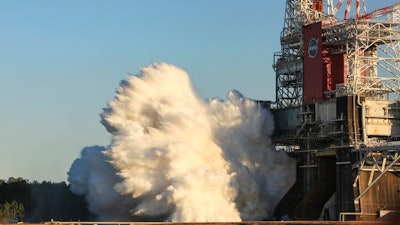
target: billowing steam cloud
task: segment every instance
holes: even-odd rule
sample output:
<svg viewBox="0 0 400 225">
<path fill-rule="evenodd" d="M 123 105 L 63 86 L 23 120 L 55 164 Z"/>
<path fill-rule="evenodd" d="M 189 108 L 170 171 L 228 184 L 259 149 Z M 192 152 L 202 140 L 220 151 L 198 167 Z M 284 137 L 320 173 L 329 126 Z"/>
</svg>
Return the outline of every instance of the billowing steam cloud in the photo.
<svg viewBox="0 0 400 225">
<path fill-rule="evenodd" d="M 155 63 L 143 68 L 139 75 L 129 77 L 121 83 L 115 98 L 102 113 L 102 123 L 112 135 L 112 141 L 108 147 L 93 146 L 84 148 L 79 159 L 75 160 L 68 174 L 72 191 L 78 194 L 86 195 L 91 211 L 99 216 L 99 220 L 162 221 L 195 222 L 220 221 L 262 220 L 270 217 L 276 205 L 293 183 L 295 179 L 295 162 L 284 153 L 275 151 L 271 144 L 270 137 L 273 131 L 272 114 L 254 101 L 245 98 L 237 91 L 228 92 L 227 101 L 213 100 L 200 100 L 195 94 L 187 74 L 181 69 L 165 63 Z"/>
</svg>

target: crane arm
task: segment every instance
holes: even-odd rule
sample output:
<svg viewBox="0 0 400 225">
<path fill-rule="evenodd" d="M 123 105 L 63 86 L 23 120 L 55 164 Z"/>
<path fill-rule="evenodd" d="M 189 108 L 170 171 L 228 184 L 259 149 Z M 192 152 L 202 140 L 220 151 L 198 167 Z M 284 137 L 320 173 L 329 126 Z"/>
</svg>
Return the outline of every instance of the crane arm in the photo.
<svg viewBox="0 0 400 225">
<path fill-rule="evenodd" d="M 372 12 L 359 17 L 359 19 L 369 19 L 379 17 L 392 13 L 392 12 L 397 10 L 400 9 L 400 3 L 396 3 L 396 4 L 382 8 L 372 11 Z"/>
</svg>

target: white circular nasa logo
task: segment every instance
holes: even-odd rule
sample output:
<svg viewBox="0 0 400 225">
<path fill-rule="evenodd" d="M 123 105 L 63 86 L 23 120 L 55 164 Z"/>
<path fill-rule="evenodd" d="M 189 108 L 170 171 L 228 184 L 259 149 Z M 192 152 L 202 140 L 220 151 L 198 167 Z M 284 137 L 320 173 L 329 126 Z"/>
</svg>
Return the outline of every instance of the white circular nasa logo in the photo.
<svg viewBox="0 0 400 225">
<path fill-rule="evenodd" d="M 314 58 L 317 54 L 318 48 L 318 40 L 314 38 L 310 39 L 308 47 L 308 53 L 310 58 Z"/>
</svg>

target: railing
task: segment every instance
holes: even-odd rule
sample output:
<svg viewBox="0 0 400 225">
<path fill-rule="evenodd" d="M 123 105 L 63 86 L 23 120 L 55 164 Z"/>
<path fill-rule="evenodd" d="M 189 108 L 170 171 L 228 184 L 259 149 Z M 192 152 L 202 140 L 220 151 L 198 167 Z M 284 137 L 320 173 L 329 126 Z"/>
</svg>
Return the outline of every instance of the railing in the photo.
<svg viewBox="0 0 400 225">
<path fill-rule="evenodd" d="M 364 213 L 348 212 L 341 212 L 339 215 L 339 220 L 342 221 L 346 221 L 345 218 L 345 216 L 378 216 L 378 214 L 376 213 Z"/>
</svg>

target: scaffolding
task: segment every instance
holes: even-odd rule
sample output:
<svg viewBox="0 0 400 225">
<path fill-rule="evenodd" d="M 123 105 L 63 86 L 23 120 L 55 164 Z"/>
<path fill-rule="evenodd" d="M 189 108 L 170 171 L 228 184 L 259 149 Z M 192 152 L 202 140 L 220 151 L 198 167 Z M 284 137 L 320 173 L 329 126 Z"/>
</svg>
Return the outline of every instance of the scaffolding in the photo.
<svg viewBox="0 0 400 225">
<path fill-rule="evenodd" d="M 327 9 L 331 11 L 325 14 L 320 1 L 306 0 L 286 0 L 284 26 L 280 36 L 281 51 L 274 54 L 274 62 L 273 67 L 276 74 L 276 108 L 282 108 L 293 106 L 300 106 L 303 102 L 303 56 L 304 52 L 303 33 L 303 26 L 322 21 L 324 25 L 324 45 L 337 47 L 330 50 L 340 49 L 346 52 L 348 67 L 347 83 L 338 86 L 338 96 L 344 96 L 350 94 L 368 96 L 381 96 L 392 92 L 397 96 L 400 91 L 400 47 L 399 43 L 400 37 L 400 4 L 380 9 L 368 14 L 360 15 L 358 6 L 356 19 L 350 19 L 340 22 L 333 17 L 340 6 L 340 2 L 333 8 L 333 1 L 327 1 Z M 382 18 L 384 15 L 389 18 L 385 21 L 379 21 L 372 17 Z M 385 76 L 377 77 L 378 69 L 382 69 Z M 350 10 L 348 5 L 346 10 Z"/>
<path fill-rule="evenodd" d="M 334 199 L 337 216 L 355 219 L 376 219 L 377 213 L 386 210 L 400 210 L 400 43 L 400 3 L 366 13 L 364 0 L 364 14 L 360 14 L 360 1 L 356 2 L 356 18 L 348 18 L 351 1 L 347 4 L 344 21 L 333 18 L 343 0 L 334 5 L 332 0 L 327 0 L 328 14 L 323 12 L 322 2 L 317 0 L 286 0 L 284 27 L 280 36 L 281 51 L 274 54 L 274 67 L 276 78 L 276 101 L 273 109 L 276 125 L 273 141 L 276 145 L 286 146 L 298 161 L 297 192 L 294 196 L 304 196 L 295 209 L 307 209 L 308 203 L 315 201 L 310 206 L 321 205 L 326 201 Z M 329 80 L 335 75 L 342 76 L 343 81 L 334 84 L 332 89 L 323 90 L 322 100 L 306 102 L 305 81 L 309 73 L 303 71 L 308 64 L 304 64 L 305 51 L 310 46 L 304 46 L 304 27 L 321 22 L 322 46 L 318 51 L 327 51 L 326 56 L 321 62 L 324 72 L 311 70 L 311 77 L 324 76 Z M 342 73 L 334 73 L 330 71 L 334 55 L 343 57 Z M 336 190 L 323 200 L 313 197 L 316 192 L 326 191 L 329 186 L 334 186 Z M 303 212 L 303 219 L 311 219 L 317 212 Z M 326 57 L 331 61 L 325 62 Z M 318 181 L 325 180 L 325 184 Z M 336 219 L 332 217 L 325 217 L 329 219 Z"/>
<path fill-rule="evenodd" d="M 400 23 L 396 22 L 365 20 L 350 19 L 345 22 L 325 27 L 323 32 L 325 40 L 324 44 L 328 46 L 335 46 L 335 49 L 345 49 L 348 63 L 347 82 L 339 86 L 337 92 L 338 96 L 355 95 L 370 97 L 383 96 L 393 92 L 397 98 L 400 91 L 400 48 L 399 44 L 400 38 Z M 378 70 L 381 69 L 380 73 L 378 78 Z"/>
<path fill-rule="evenodd" d="M 281 47 L 281 51 L 274 54 L 274 62 L 273 67 L 276 73 L 276 104 L 278 108 L 282 108 L 290 106 L 297 106 L 302 104 L 303 86 L 303 53 L 304 49 L 303 38 L 303 32 L 302 30 L 304 25 L 321 21 L 334 21 L 335 19 L 322 12 L 322 1 L 304 0 L 292 1 L 294 0 L 287 0 L 286 5 L 283 32 L 282 30 L 280 37 Z"/>
</svg>

